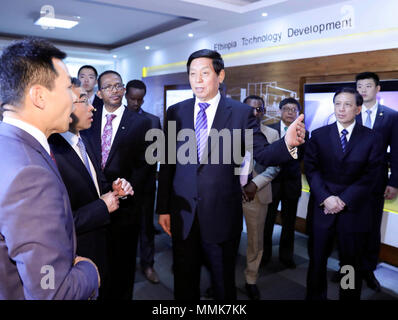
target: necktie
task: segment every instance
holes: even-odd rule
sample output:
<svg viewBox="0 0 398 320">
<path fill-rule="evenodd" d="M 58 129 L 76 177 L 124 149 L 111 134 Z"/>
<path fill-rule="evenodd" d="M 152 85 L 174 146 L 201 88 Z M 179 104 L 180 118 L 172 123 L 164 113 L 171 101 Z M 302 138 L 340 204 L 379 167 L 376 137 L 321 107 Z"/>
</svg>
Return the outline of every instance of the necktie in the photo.
<svg viewBox="0 0 398 320">
<path fill-rule="evenodd" d="M 79 137 L 77 145 L 79 149 L 83 159 L 84 164 L 92 179 L 93 179 L 92 172 L 91 173 L 88 157 L 87 152 L 84 144 L 81 138 Z"/>
<path fill-rule="evenodd" d="M 208 128 L 207 123 L 206 109 L 211 105 L 207 103 L 198 103 L 200 110 L 197 115 L 195 127 L 195 131 L 197 143 L 198 158 L 199 162 L 202 157 L 203 152 L 205 148 L 208 136 L 208 131 L 207 133 Z"/>
<path fill-rule="evenodd" d="M 285 127 L 282 129 L 284 129 L 281 133 L 281 138 L 284 137 L 287 131 L 288 127 L 287 126 L 283 126 Z"/>
<path fill-rule="evenodd" d="M 372 111 L 370 110 L 366 110 L 367 116 L 365 123 L 365 126 L 371 129 L 372 129 L 371 119 L 371 115 Z"/>
<path fill-rule="evenodd" d="M 340 138 L 341 140 L 341 142 L 343 153 L 345 153 L 347 144 L 346 134 L 347 136 L 348 132 L 346 129 L 344 129 L 341 131 L 341 135 L 342 134 Z"/>
<path fill-rule="evenodd" d="M 107 121 L 103 131 L 102 138 L 101 146 L 102 154 L 101 152 L 102 157 L 101 164 L 101 169 L 104 169 L 109 153 L 111 147 L 112 131 L 112 121 L 117 116 L 113 114 L 109 114 L 105 117 L 107 117 Z"/>
<path fill-rule="evenodd" d="M 54 161 L 55 165 L 57 165 L 56 160 L 52 151 L 51 149 L 50 152 L 50 156 L 53 161 Z"/>
</svg>

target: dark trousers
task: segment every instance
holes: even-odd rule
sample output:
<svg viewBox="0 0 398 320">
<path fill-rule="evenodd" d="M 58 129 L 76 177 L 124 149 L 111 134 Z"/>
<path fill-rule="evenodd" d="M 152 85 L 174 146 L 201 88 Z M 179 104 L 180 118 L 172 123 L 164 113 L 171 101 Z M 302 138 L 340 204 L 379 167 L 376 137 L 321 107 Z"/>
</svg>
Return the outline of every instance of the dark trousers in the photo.
<svg viewBox="0 0 398 320">
<path fill-rule="evenodd" d="M 366 273 L 373 272 L 376 268 L 378 262 L 380 250 L 381 240 L 381 225 L 383 213 L 384 201 L 384 197 L 385 196 L 381 195 L 374 200 L 374 213 L 370 232 L 367 235 L 365 241 L 365 250 L 363 260 L 363 271 Z"/>
<path fill-rule="evenodd" d="M 141 226 L 139 238 L 140 246 L 140 264 L 143 270 L 148 267 L 153 267 L 154 263 L 155 243 L 154 239 L 155 237 L 155 231 L 153 223 L 154 213 L 155 189 L 152 193 L 147 193 L 143 195 L 142 209 Z"/>
<path fill-rule="evenodd" d="M 355 273 L 355 289 L 343 289 L 340 285 L 340 300 L 360 300 L 362 284 L 362 265 L 363 247 L 365 234 L 360 232 L 341 232 L 335 228 L 329 229 L 314 227 L 309 237 L 308 248 L 310 261 L 307 276 L 307 291 L 306 300 L 327 300 L 327 261 L 332 251 L 335 238 L 337 236 L 339 252 L 341 266 L 348 265 L 353 266 Z"/>
<path fill-rule="evenodd" d="M 264 228 L 264 244 L 263 259 L 267 260 L 271 258 L 272 254 L 272 238 L 274 226 L 277 214 L 279 201 L 281 201 L 281 209 L 282 229 L 279 246 L 279 259 L 284 260 L 293 260 L 294 244 L 294 236 L 296 216 L 299 198 L 289 199 L 280 194 L 273 197 L 273 202 L 269 206 Z"/>
<path fill-rule="evenodd" d="M 215 297 L 216 300 L 236 300 L 235 271 L 236 258 L 238 251 L 240 236 L 222 243 L 209 243 L 201 239 L 199 223 L 195 216 L 194 222 L 188 237 L 184 240 L 173 238 L 174 295 L 176 300 L 200 300 L 200 275 L 202 263 L 206 263 L 209 269 Z"/>
<path fill-rule="evenodd" d="M 140 227 L 140 220 L 139 214 L 137 214 L 134 222 L 124 223 L 116 219 L 112 221 L 109 227 L 110 235 L 110 244 L 109 273 L 109 280 L 104 289 L 105 293 L 104 298 L 107 300 L 111 299 L 122 300 L 131 300 L 133 297 L 133 291 L 135 276 L 136 262 L 137 246 Z M 126 212 L 117 212 L 117 211 L 111 214 L 129 214 Z"/>
</svg>

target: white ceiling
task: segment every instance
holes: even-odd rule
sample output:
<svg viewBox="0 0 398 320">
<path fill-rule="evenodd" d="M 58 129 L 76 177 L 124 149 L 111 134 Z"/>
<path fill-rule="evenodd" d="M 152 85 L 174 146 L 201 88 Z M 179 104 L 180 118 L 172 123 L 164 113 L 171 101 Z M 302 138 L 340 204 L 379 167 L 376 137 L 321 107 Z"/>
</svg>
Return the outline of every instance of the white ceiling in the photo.
<svg viewBox="0 0 398 320">
<path fill-rule="evenodd" d="M 205 37 L 213 32 L 217 32 L 253 23 L 266 19 L 271 19 L 298 12 L 346 1 L 347 0 L 1 0 L 0 21 L 0 41 L 28 36 L 40 36 L 51 40 L 60 45 L 74 46 L 115 52 L 129 44 L 145 42 L 145 39 L 156 39 L 156 43 L 151 42 L 151 47 L 168 45 L 187 40 L 187 33 L 193 33 L 195 38 Z M 33 24 L 40 15 L 40 9 L 45 5 L 51 5 L 54 9 L 56 15 L 80 17 L 80 24 L 70 30 L 64 29 L 49 29 L 45 30 Z M 268 12 L 268 17 L 262 17 L 261 12 Z"/>
</svg>

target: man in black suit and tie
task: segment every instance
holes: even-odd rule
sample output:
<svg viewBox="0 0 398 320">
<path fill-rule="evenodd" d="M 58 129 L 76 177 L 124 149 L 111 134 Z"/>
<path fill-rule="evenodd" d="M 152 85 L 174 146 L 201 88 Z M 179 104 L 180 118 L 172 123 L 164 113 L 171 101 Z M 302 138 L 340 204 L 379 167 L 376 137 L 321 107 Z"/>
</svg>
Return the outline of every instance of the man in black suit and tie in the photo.
<svg viewBox="0 0 398 320">
<path fill-rule="evenodd" d="M 298 159 L 292 159 L 288 162 L 280 166 L 281 170 L 274 180 L 272 180 L 272 202 L 269 206 L 264 229 L 264 245 L 263 262 L 266 263 L 271 259 L 272 253 L 272 236 L 279 203 L 281 201 L 281 210 L 282 230 L 279 245 L 279 259 L 286 267 L 295 269 L 296 265 L 293 259 L 294 249 L 294 233 L 298 202 L 301 195 L 301 187 L 302 189 L 300 163 L 304 155 L 304 144 L 298 148 Z M 281 137 L 284 136 L 288 128 L 295 120 L 299 115 L 301 107 L 298 101 L 291 97 L 281 100 L 279 106 L 281 113 L 281 120 L 268 126 L 277 130 Z"/>
<path fill-rule="evenodd" d="M 49 144 L 55 158 L 57 166 L 67 190 L 71 204 L 77 238 L 77 254 L 88 257 L 97 265 L 100 275 L 102 284 L 99 291 L 98 299 L 104 298 L 102 289 L 108 285 L 107 273 L 109 254 L 108 236 L 106 227 L 110 221 L 110 214 L 119 208 L 119 196 L 134 195 L 130 184 L 124 179 L 115 180 L 112 191 L 102 194 L 101 176 L 102 172 L 96 162 L 92 160 L 94 156 L 84 138 L 80 135 L 80 131 L 91 127 L 93 106 L 89 103 L 87 95 L 78 79 L 72 77 L 72 91 L 75 97 L 74 110 L 71 116 L 73 120 L 67 132 L 59 134 L 54 134 L 49 137 Z"/>
<path fill-rule="evenodd" d="M 110 264 L 110 293 L 112 299 L 132 300 L 135 271 L 137 243 L 139 234 L 141 213 L 140 199 L 148 167 L 145 160 L 145 152 L 147 144 L 145 140 L 145 134 L 150 127 L 150 120 L 143 116 L 129 110 L 122 105 L 122 99 L 125 91 L 121 77 L 117 72 L 109 70 L 102 73 L 98 78 L 99 96 L 104 102 L 104 106 L 98 109 L 94 114 L 92 127 L 84 132 L 92 147 L 95 159 L 101 167 L 104 175 L 105 192 L 110 190 L 112 182 L 119 177 L 125 178 L 133 186 L 134 196 L 120 201 L 120 208 L 111 215 L 111 222 L 109 227 L 111 255 Z"/>
<path fill-rule="evenodd" d="M 369 129 L 359 124 L 354 118 L 361 112 L 362 98 L 359 93 L 352 88 L 343 88 L 336 92 L 333 99 L 337 122 L 313 131 L 312 136 L 307 145 L 304 160 L 306 174 L 310 187 L 311 196 L 312 220 L 308 244 L 310 261 L 307 278 L 307 300 L 327 300 L 327 280 L 326 276 L 327 260 L 332 250 L 334 239 L 337 235 L 341 266 L 348 266 L 350 271 L 348 285 L 341 283 L 340 288 L 340 299 L 360 299 L 362 280 L 361 270 L 362 266 L 361 260 L 363 255 L 366 233 L 370 231 L 373 212 L 371 208 L 371 196 L 376 186 L 376 178 L 380 173 L 381 163 L 383 155 L 379 141 L 380 137 Z"/>
<path fill-rule="evenodd" d="M 99 109 L 103 106 L 103 102 L 101 98 L 98 97 L 94 90 L 97 83 L 98 72 L 97 72 L 96 68 L 90 65 L 84 65 L 79 69 L 78 74 L 78 79 L 81 81 L 83 89 L 87 92 L 89 103 L 94 106 L 95 109 Z"/>
<path fill-rule="evenodd" d="M 235 263 L 242 227 L 242 195 L 239 172 L 246 146 L 252 143 L 254 159 L 264 166 L 276 165 L 292 158 L 290 151 L 296 156 L 296 147 L 304 141 L 305 132 L 302 115 L 291 125 L 284 139 L 279 140 L 269 145 L 265 137 L 261 132 L 251 107 L 223 96 L 219 92 L 219 87 L 225 78 L 224 64 L 219 52 L 205 49 L 194 52 L 189 58 L 187 64 L 190 85 L 196 97 L 176 104 L 168 108 L 165 122 L 166 144 L 166 157 L 169 161 L 160 166 L 157 208 L 159 223 L 166 232 L 172 236 L 173 248 L 174 282 L 174 295 L 177 300 L 198 300 L 200 296 L 200 269 L 205 258 L 210 271 L 215 298 L 219 300 L 236 300 L 235 275 Z M 222 131 L 232 139 L 219 139 L 216 134 Z M 170 138 L 175 128 L 177 133 L 183 133 L 179 139 Z M 245 129 L 252 129 L 253 142 L 247 137 Z M 237 150 L 240 157 L 231 161 L 233 155 Z M 235 141 L 235 152 L 232 143 L 233 132 Z M 179 155 L 175 163 L 172 155 Z M 213 141 L 208 148 L 208 137 Z M 188 163 L 185 162 L 185 155 L 189 156 Z"/>
<path fill-rule="evenodd" d="M 143 191 L 142 204 L 142 215 L 140 235 L 140 264 L 143 272 L 148 281 L 155 284 L 160 283 L 159 278 L 154 268 L 155 240 L 155 228 L 153 224 L 154 214 L 154 207 L 156 188 L 156 178 L 157 164 L 155 164 L 150 166 L 149 172 L 145 184 Z M 127 108 L 144 116 L 151 120 L 151 129 L 161 129 L 160 118 L 143 110 L 141 107 L 144 102 L 144 97 L 146 94 L 146 87 L 145 83 L 139 80 L 132 80 L 127 83 L 125 97 L 127 101 Z"/>
<path fill-rule="evenodd" d="M 394 199 L 398 193 L 398 137 L 394 131 L 398 124 L 398 113 L 392 109 L 380 104 L 377 100 L 377 94 L 380 90 L 380 83 L 378 75 L 371 72 L 366 72 L 356 75 L 356 84 L 357 90 L 363 98 L 363 103 L 361 112 L 356 119 L 361 124 L 380 133 L 382 139 L 377 143 L 382 144 L 384 155 L 382 174 L 376 177 L 378 181 L 377 187 L 374 195 L 373 208 L 373 215 L 372 230 L 367 240 L 364 261 L 364 278 L 368 286 L 374 290 L 380 291 L 380 285 L 373 272 L 377 266 L 380 248 L 381 236 L 380 232 L 383 213 L 384 201 Z M 388 177 L 388 170 L 389 166 L 392 174 Z M 390 153 L 388 153 L 388 147 L 390 147 Z"/>
</svg>

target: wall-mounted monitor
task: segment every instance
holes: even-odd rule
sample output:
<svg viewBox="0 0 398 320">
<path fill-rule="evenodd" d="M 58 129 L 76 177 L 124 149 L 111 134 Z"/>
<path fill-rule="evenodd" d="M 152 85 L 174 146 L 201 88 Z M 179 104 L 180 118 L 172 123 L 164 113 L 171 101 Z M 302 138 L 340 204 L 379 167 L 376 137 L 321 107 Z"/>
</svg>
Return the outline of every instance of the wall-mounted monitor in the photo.
<svg viewBox="0 0 398 320">
<path fill-rule="evenodd" d="M 306 129 L 310 132 L 319 127 L 335 122 L 333 100 L 334 93 L 340 88 L 345 87 L 351 87 L 355 88 L 355 82 L 335 82 L 333 83 L 313 83 L 304 85 L 304 109 Z M 377 97 L 378 102 L 398 111 L 398 80 L 382 80 L 380 83 L 381 89 Z"/>
<path fill-rule="evenodd" d="M 164 98 L 165 104 L 165 110 L 167 110 L 170 106 L 187 99 L 193 98 L 194 96 L 193 92 L 190 87 L 189 85 L 172 85 L 170 86 L 165 86 L 164 90 L 165 100 Z"/>
</svg>

